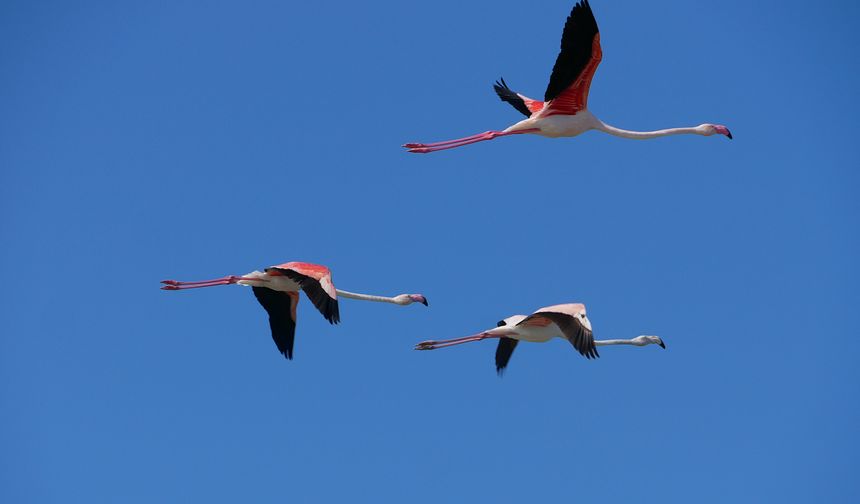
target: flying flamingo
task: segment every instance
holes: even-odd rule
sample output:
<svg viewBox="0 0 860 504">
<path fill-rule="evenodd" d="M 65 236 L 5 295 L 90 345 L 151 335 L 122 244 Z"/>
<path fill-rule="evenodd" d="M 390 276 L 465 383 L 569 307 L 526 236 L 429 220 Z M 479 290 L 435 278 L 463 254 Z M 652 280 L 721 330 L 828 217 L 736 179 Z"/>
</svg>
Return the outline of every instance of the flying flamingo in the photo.
<svg viewBox="0 0 860 504">
<path fill-rule="evenodd" d="M 407 305 L 417 302 L 428 305 L 427 299 L 422 294 L 402 294 L 392 297 L 388 297 L 354 293 L 336 289 L 333 284 L 330 270 L 324 266 L 300 262 L 289 262 L 267 268 L 263 272 L 254 271 L 243 276 L 227 276 L 211 280 L 188 282 L 165 280 L 161 282 L 163 290 L 181 290 L 235 284 L 252 287 L 253 293 L 268 314 L 272 337 L 279 351 L 288 359 L 292 359 L 296 324 L 296 310 L 299 299 L 299 290 L 304 291 L 314 305 L 331 324 L 337 324 L 340 320 L 337 296 L 353 299 Z"/>
<path fill-rule="evenodd" d="M 543 102 L 529 98 L 510 89 L 503 79 L 495 83 L 494 88 L 501 100 L 509 103 L 528 118 L 500 131 L 489 131 L 453 140 L 431 143 L 407 143 L 402 146 L 414 153 L 426 153 L 449 149 L 505 136 L 519 134 L 534 134 L 549 137 L 572 137 L 593 129 L 621 137 L 633 139 L 646 139 L 679 134 L 695 134 L 706 136 L 721 134 L 731 139 L 732 135 L 726 125 L 704 124 L 694 127 L 684 127 L 642 132 L 625 130 L 605 124 L 587 110 L 588 93 L 593 76 L 602 58 L 598 27 L 588 1 L 583 0 L 575 4 L 567 20 L 562 34 L 561 49 L 553 69 Z"/>
<path fill-rule="evenodd" d="M 579 303 L 554 305 L 542 308 L 529 315 L 513 315 L 497 323 L 497 327 L 471 336 L 439 341 L 424 341 L 415 346 L 415 350 L 432 350 L 492 338 L 500 338 L 495 355 L 497 373 L 501 375 L 506 367 L 519 341 L 537 342 L 542 343 L 557 337 L 568 340 L 579 353 L 589 359 L 599 357 L 596 346 L 623 345 L 645 346 L 649 344 L 657 344 L 665 349 L 665 345 L 660 337 L 644 335 L 629 339 L 594 340 L 590 321 L 587 317 L 585 306 Z"/>
</svg>

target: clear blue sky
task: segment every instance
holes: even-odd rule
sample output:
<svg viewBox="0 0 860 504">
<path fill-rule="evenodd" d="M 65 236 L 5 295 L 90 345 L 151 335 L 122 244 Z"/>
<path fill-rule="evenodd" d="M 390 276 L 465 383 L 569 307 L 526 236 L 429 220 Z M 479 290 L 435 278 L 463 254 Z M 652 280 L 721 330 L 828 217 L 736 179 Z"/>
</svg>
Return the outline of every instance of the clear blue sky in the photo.
<svg viewBox="0 0 860 504">
<path fill-rule="evenodd" d="M 554 1 L 528 11 L 528 2 L 439 0 L 430 4 L 405 2 L 4 2 L 0 10 L 0 305 L 0 502 L 673 502 L 857 502 L 860 498 L 860 380 L 858 182 L 858 5 L 854 2 L 777 2 L 593 1 L 605 53 L 588 101 L 593 113 L 618 127 L 646 129 L 714 122 L 728 124 L 736 140 L 682 136 L 639 143 L 591 132 L 575 139 L 508 138 L 427 156 L 407 155 L 398 146 L 405 141 L 439 140 L 506 126 L 520 116 L 491 92 L 498 76 L 526 95 L 541 97 L 557 52 L 561 28 L 574 1 Z M 424 292 L 432 305 L 405 307 L 341 301 L 342 325 L 329 326 L 306 299 L 301 303 L 294 362 L 283 360 L 270 339 L 266 316 L 249 291 L 238 286 L 170 294 L 157 289 L 163 278 L 197 279 L 249 271 L 292 259 L 327 264 L 339 288 L 375 293 Z M 417 340 L 468 335 L 512 314 L 571 300 L 586 302 L 599 339 L 659 333 L 669 348 L 606 348 L 598 361 L 585 361 L 563 341 L 519 346 L 503 379 L 494 373 L 492 341 L 429 353 L 410 350 Z"/>
</svg>

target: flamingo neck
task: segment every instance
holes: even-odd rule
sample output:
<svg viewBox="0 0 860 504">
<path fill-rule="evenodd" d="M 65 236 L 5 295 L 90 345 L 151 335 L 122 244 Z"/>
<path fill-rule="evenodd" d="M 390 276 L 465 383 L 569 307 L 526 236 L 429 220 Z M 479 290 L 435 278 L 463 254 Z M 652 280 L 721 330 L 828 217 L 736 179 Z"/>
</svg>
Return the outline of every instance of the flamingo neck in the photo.
<svg viewBox="0 0 860 504">
<path fill-rule="evenodd" d="M 687 127 L 673 128 L 650 131 L 635 131 L 620 129 L 597 120 L 595 128 L 606 133 L 616 136 L 631 139 L 649 139 L 667 136 L 683 134 L 704 134 L 696 127 Z"/>
<path fill-rule="evenodd" d="M 642 343 L 638 342 L 633 339 L 609 339 L 607 340 L 595 340 L 594 342 L 595 346 L 625 345 L 644 346 Z"/>
<path fill-rule="evenodd" d="M 378 302 L 396 303 L 395 299 L 391 297 L 380 296 L 374 295 L 355 293 L 350 292 L 336 289 L 337 295 L 345 298 L 369 301 Z"/>
</svg>

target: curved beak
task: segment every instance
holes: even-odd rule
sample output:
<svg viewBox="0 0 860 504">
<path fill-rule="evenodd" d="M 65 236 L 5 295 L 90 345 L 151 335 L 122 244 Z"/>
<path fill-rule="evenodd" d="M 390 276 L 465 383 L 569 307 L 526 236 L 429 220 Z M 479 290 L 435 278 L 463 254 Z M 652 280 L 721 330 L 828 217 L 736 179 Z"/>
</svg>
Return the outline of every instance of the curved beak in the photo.
<svg viewBox="0 0 860 504">
<path fill-rule="evenodd" d="M 661 340 L 659 344 L 660 347 L 664 349 L 666 349 L 666 347 L 665 343 Z"/>
<path fill-rule="evenodd" d="M 429 304 L 425 296 L 424 296 L 420 294 L 411 294 L 409 296 L 412 301 L 424 304 L 425 306 L 429 306 Z"/>
<path fill-rule="evenodd" d="M 730 139 L 734 139 L 730 131 L 726 126 L 722 125 L 714 125 L 715 129 L 718 133 L 726 136 Z"/>
</svg>

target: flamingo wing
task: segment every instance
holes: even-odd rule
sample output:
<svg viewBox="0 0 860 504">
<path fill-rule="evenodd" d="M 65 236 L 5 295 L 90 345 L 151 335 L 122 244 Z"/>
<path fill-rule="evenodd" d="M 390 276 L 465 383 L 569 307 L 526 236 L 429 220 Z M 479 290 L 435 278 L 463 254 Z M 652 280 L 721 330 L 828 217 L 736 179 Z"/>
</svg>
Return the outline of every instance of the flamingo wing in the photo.
<svg viewBox="0 0 860 504">
<path fill-rule="evenodd" d="M 589 89 L 594 74 L 602 58 L 599 30 L 588 0 L 583 0 L 575 4 L 565 24 L 561 41 L 561 50 L 555 63 L 545 95 L 546 107 L 546 115 L 561 114 L 573 115 L 586 108 Z"/>
<path fill-rule="evenodd" d="M 298 292 L 285 292 L 277 291 L 264 287 L 252 287 L 255 296 L 269 315 L 269 321 L 272 337 L 280 353 L 292 361 L 296 322 L 296 310 L 299 298 Z"/>
<path fill-rule="evenodd" d="M 506 337 L 500 337 L 497 347 L 495 358 L 497 372 L 500 376 L 507 366 L 512 354 L 518 343 L 518 340 Z M 497 327 L 499 327 L 507 325 L 507 320 L 502 320 L 497 323 Z"/>
<path fill-rule="evenodd" d="M 599 357 L 594 341 L 593 332 L 582 324 L 577 316 L 571 312 L 570 307 L 577 307 L 583 305 L 557 305 L 541 309 L 522 320 L 518 325 L 545 325 L 549 322 L 554 323 L 560 330 L 564 336 L 580 354 L 590 359 Z"/>
<path fill-rule="evenodd" d="M 500 99 L 512 105 L 517 110 L 529 117 L 534 113 L 539 111 L 544 107 L 544 102 L 531 99 L 512 90 L 508 87 L 503 78 L 495 83 L 493 87 Z"/>
<path fill-rule="evenodd" d="M 301 288 L 321 314 L 332 324 L 336 324 L 340 322 L 337 294 L 331 279 L 331 271 L 324 266 L 307 263 L 291 262 L 265 269 L 267 274 L 281 274 L 298 283 Z"/>
<path fill-rule="evenodd" d="M 507 366 L 513 352 L 518 344 L 518 340 L 506 337 L 501 337 L 498 343 L 495 356 L 496 368 L 498 374 L 501 375 Z"/>
</svg>

